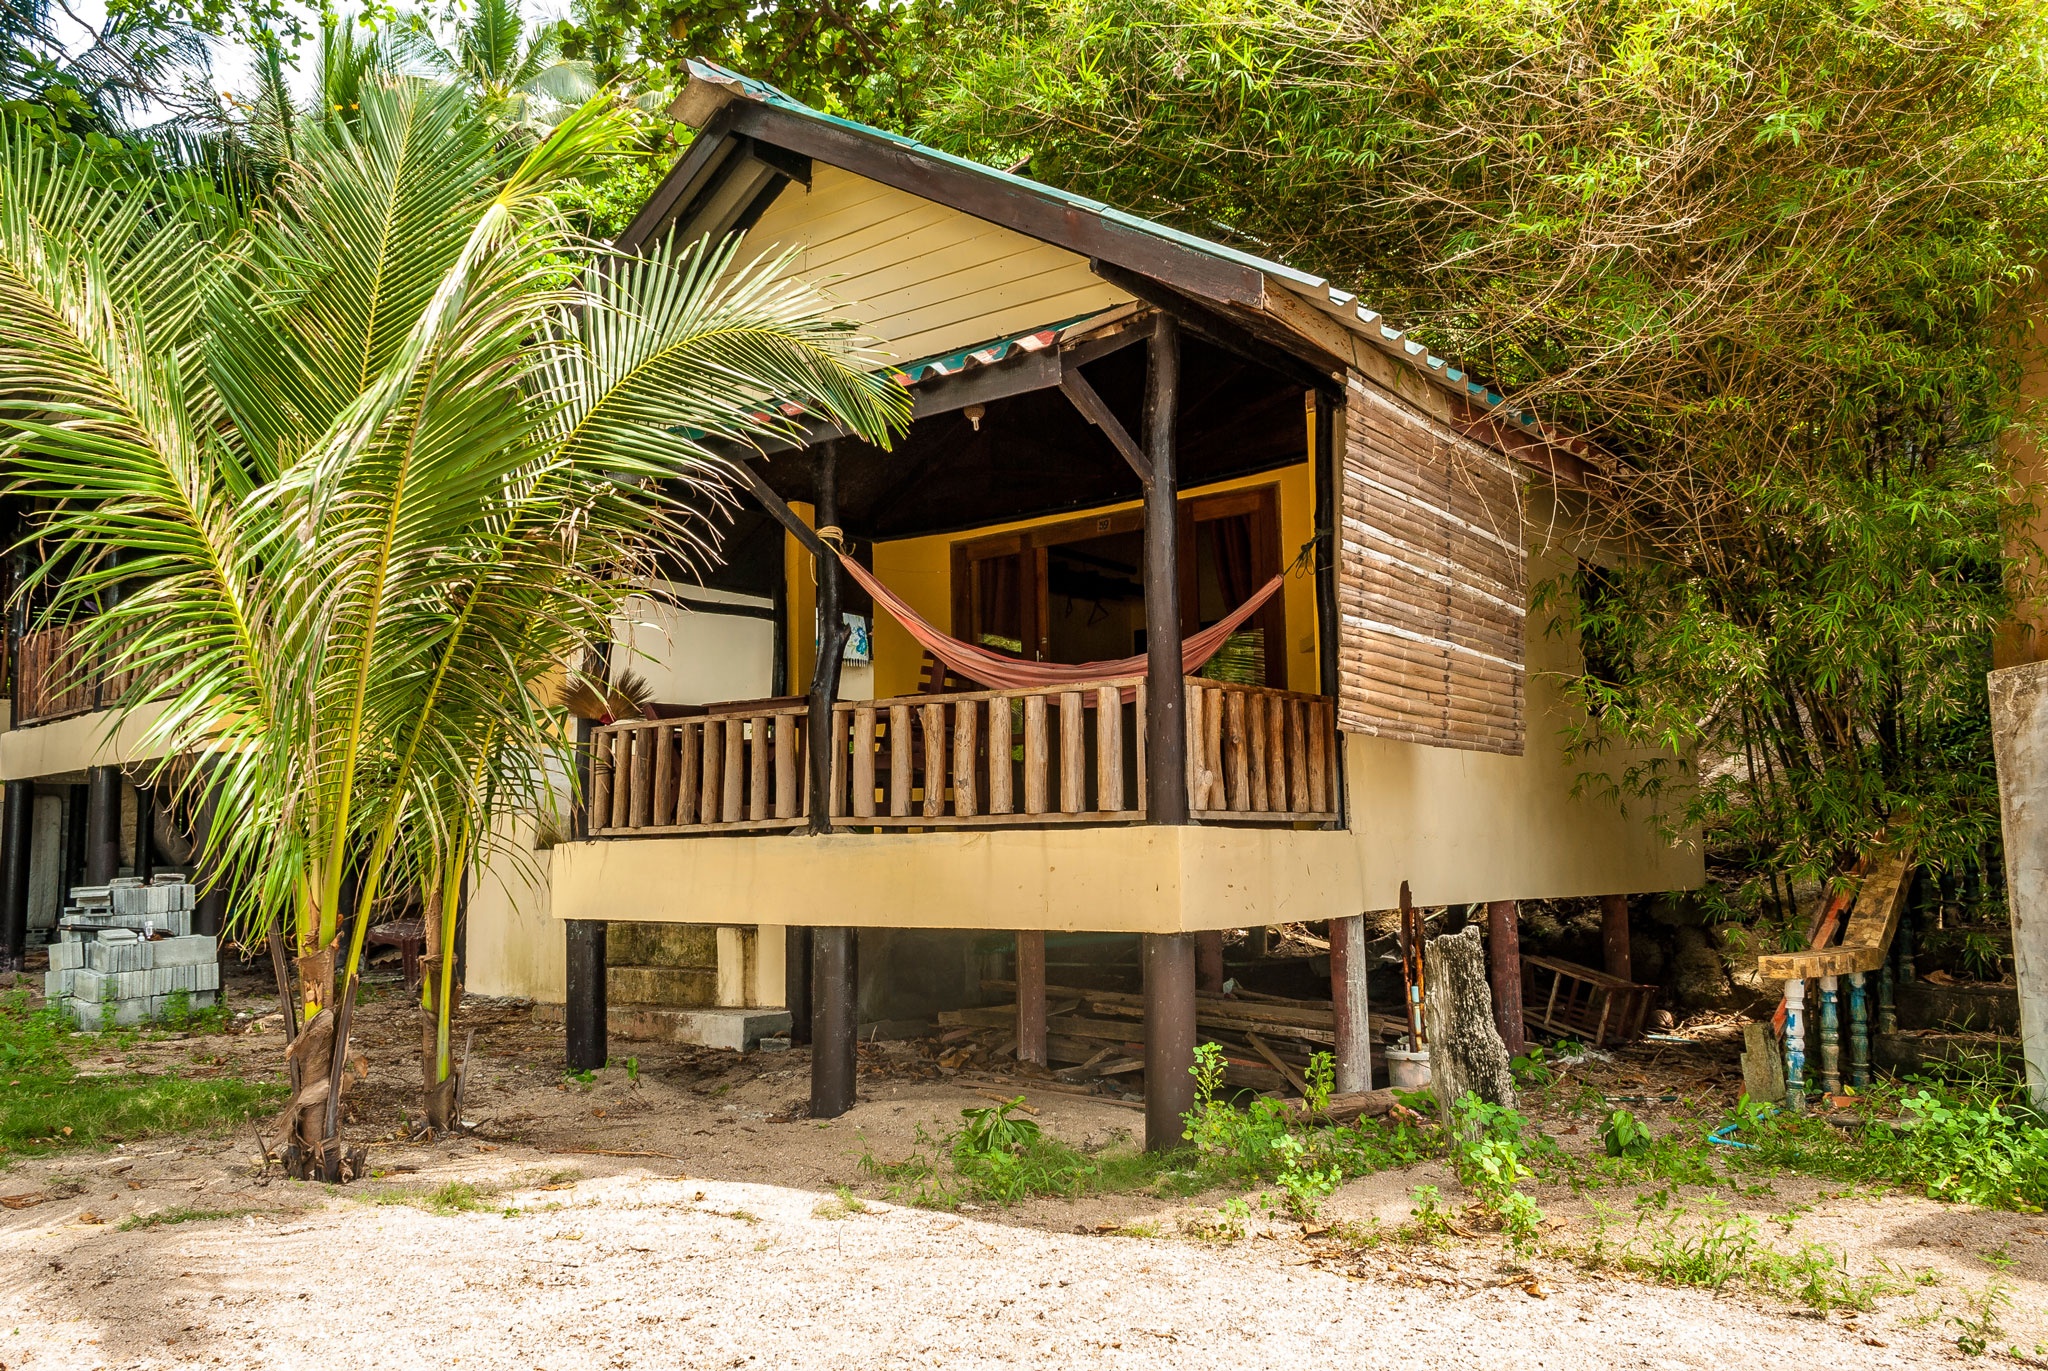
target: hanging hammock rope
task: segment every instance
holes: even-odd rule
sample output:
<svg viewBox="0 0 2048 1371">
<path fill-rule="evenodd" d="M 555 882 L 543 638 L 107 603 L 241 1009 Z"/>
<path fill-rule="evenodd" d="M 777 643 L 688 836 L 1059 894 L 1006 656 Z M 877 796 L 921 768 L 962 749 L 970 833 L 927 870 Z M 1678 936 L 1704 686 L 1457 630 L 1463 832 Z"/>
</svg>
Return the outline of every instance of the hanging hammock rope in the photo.
<svg viewBox="0 0 2048 1371">
<path fill-rule="evenodd" d="M 1149 658 L 1144 654 L 1117 660 L 1070 664 L 1029 661 L 998 653 L 950 636 L 929 622 L 838 546 L 836 539 L 831 544 L 845 569 L 919 644 L 953 672 L 990 689 L 1034 689 L 1058 686 L 1077 686 L 1147 674 Z M 1280 590 L 1288 572 L 1278 573 L 1221 621 L 1181 641 L 1182 674 L 1192 674 L 1208 662 L 1232 635 Z"/>
</svg>

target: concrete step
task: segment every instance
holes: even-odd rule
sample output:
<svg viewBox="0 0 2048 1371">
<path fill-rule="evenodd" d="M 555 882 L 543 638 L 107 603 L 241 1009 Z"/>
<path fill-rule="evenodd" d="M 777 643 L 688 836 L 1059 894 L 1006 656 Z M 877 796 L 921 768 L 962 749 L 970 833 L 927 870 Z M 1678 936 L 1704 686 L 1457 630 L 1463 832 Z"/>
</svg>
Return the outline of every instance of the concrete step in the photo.
<svg viewBox="0 0 2048 1371">
<path fill-rule="evenodd" d="M 607 1035 L 614 1042 L 647 1042 L 698 1045 L 737 1051 L 753 1050 L 764 1037 L 787 1033 L 791 1016 L 783 1009 L 747 1008 L 680 1007 L 611 1003 L 607 1010 Z M 538 1004 L 532 1013 L 536 1024 L 558 1028 L 564 1021 L 564 1006 L 557 1004 Z"/>
</svg>

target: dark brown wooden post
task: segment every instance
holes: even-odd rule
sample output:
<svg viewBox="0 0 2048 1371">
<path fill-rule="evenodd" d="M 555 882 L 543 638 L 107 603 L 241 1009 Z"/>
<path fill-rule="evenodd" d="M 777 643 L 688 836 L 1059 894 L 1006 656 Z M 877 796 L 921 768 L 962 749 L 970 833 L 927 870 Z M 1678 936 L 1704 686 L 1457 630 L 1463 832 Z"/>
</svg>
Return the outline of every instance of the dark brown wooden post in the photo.
<svg viewBox="0 0 2048 1371">
<path fill-rule="evenodd" d="M 1195 936 L 1197 953 L 1197 993 L 1222 995 L 1226 978 L 1222 932 L 1214 930 L 1198 932 Z"/>
<path fill-rule="evenodd" d="M 837 699 L 846 633 L 840 601 L 840 572 L 835 553 L 844 538 L 837 532 L 836 451 L 829 443 L 815 449 L 815 517 L 823 546 L 816 554 L 818 653 L 808 693 L 809 833 L 823 836 L 831 831 L 832 706 Z M 856 1097 L 857 1027 L 856 934 L 850 927 L 817 927 L 811 931 L 811 1115 L 816 1118 L 836 1118 L 852 1107 Z"/>
<path fill-rule="evenodd" d="M 1365 981 L 1369 969 L 1365 923 L 1362 914 L 1329 919 L 1331 983 L 1335 1042 L 1334 1091 L 1351 1092 L 1371 1090 L 1370 1025 Z"/>
<path fill-rule="evenodd" d="M 1146 702 L 1148 821 L 1156 825 L 1184 825 L 1189 821 L 1179 585 L 1176 425 L 1180 376 L 1178 321 L 1164 312 L 1155 315 L 1149 350 L 1142 439 L 1150 474 L 1143 478 L 1145 563 L 1144 586 L 1148 665 Z M 1156 1152 L 1182 1146 L 1183 1117 L 1194 1105 L 1192 1070 L 1196 1040 L 1196 960 L 1193 936 L 1175 933 L 1143 935 L 1145 1042 L 1145 1148 Z"/>
<path fill-rule="evenodd" d="M 120 851 L 120 790 L 123 783 L 120 768 L 113 766 L 94 766 L 87 769 L 88 787 L 85 852 L 84 884 L 94 886 L 106 885 L 118 874 Z"/>
<path fill-rule="evenodd" d="M 5 783 L 4 813 L 0 813 L 0 970 L 21 971 L 25 961 L 35 789 L 34 781 L 16 780 Z"/>
<path fill-rule="evenodd" d="M 136 817 L 133 835 L 135 858 L 132 874 L 146 882 L 154 875 L 154 849 L 153 838 L 155 805 L 153 790 L 147 786 L 137 786 L 136 791 Z"/>
<path fill-rule="evenodd" d="M 565 1016 L 567 1068 L 572 1071 L 600 1070 L 608 1060 L 607 1014 L 606 923 L 589 920 L 565 920 L 565 934 L 567 946 Z"/>
<path fill-rule="evenodd" d="M 804 926 L 789 926 L 785 931 L 785 1006 L 791 1016 L 790 1038 L 793 1045 L 803 1045 L 811 1043 L 812 1025 L 812 929 Z"/>
<path fill-rule="evenodd" d="M 1145 1028 L 1145 1146 L 1148 1151 L 1170 1151 L 1183 1144 L 1184 1118 L 1194 1105 L 1194 1083 L 1191 1073 L 1196 1042 L 1194 939 L 1188 934 L 1150 934 L 1143 937 L 1143 981 Z"/>
<path fill-rule="evenodd" d="M 1143 437 L 1151 475 L 1144 484 L 1145 610 L 1147 637 L 1147 773 L 1149 820 L 1155 824 L 1175 825 L 1187 823 L 1185 706 L 1182 663 L 1175 425 L 1179 390 L 1179 349 L 1177 324 L 1170 314 L 1156 315 L 1149 354 Z"/>
<path fill-rule="evenodd" d="M 1045 933 L 1040 930 L 1022 930 L 1016 936 L 1017 1036 L 1016 1060 L 1044 1065 L 1048 1064 L 1047 1029 Z"/>
<path fill-rule="evenodd" d="M 1488 904 L 1488 942 L 1494 1012 L 1497 1030 L 1511 1057 L 1522 1054 L 1525 1043 L 1522 1010 L 1522 982 L 1518 935 L 1518 909 L 1515 901 L 1495 901 Z"/>
<path fill-rule="evenodd" d="M 1601 897 L 1603 948 L 1606 972 L 1625 981 L 1632 981 L 1632 965 L 1628 897 L 1624 895 L 1606 895 Z"/>
</svg>

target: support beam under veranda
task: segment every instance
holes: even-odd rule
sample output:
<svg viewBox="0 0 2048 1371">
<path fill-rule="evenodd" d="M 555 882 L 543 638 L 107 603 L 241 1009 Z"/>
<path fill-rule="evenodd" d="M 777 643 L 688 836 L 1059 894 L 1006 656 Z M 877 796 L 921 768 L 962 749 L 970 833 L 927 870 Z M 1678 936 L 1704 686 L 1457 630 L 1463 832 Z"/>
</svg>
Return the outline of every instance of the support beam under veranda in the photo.
<svg viewBox="0 0 2048 1371">
<path fill-rule="evenodd" d="M 0 811 L 0 970 L 20 972 L 25 962 L 35 790 L 34 781 L 16 780 L 5 784 L 4 811 Z"/>
<path fill-rule="evenodd" d="M 817 927 L 811 934 L 811 1115 L 828 1119 L 844 1114 L 855 1102 L 857 1043 L 856 931 L 849 927 Z M 841 609 L 841 575 L 836 556 L 822 547 L 816 557 L 818 656 L 808 694 L 808 830 L 813 835 L 829 834 L 833 823 L 835 762 L 845 761 L 833 756 L 831 713 L 839 691 L 841 666 L 848 633 Z M 819 540 L 835 551 L 845 542 L 838 523 L 836 449 L 829 443 L 815 449 L 815 507 Z"/>
<path fill-rule="evenodd" d="M 604 922 L 591 920 L 565 920 L 567 960 L 565 1006 L 566 1065 L 570 1071 L 589 1071 L 601 1069 L 608 1059 L 606 957 L 607 927 Z"/>
<path fill-rule="evenodd" d="M 1332 918 L 1329 922 L 1331 982 L 1334 1036 L 1334 1091 L 1346 1093 L 1372 1089 L 1370 1054 L 1371 1037 L 1366 982 L 1369 965 L 1367 932 L 1363 915 Z"/>
<path fill-rule="evenodd" d="M 1191 1071 L 1196 1043 L 1196 957 L 1192 934 L 1147 934 L 1142 937 L 1143 994 L 1145 1023 L 1145 1146 L 1148 1151 L 1169 1151 L 1183 1144 L 1184 1118 L 1194 1106 L 1195 1084 Z"/>
</svg>

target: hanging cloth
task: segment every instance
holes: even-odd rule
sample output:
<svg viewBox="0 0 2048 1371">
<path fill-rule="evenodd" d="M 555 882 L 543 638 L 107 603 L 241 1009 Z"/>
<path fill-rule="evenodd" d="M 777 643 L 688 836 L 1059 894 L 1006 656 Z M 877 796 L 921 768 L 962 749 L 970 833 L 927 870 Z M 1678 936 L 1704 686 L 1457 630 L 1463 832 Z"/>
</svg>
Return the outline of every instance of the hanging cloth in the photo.
<svg viewBox="0 0 2048 1371">
<path fill-rule="evenodd" d="M 943 633 L 893 593 L 858 562 L 841 551 L 838 558 L 850 575 L 921 645 L 955 673 L 991 689 L 1031 689 L 1058 686 L 1074 686 L 1148 674 L 1148 656 L 1140 655 L 1118 660 L 1073 664 L 1059 664 L 1022 660 L 973 645 Z M 1212 658 L 1229 638 L 1283 586 L 1286 572 L 1277 574 L 1223 620 L 1182 641 L 1182 672 L 1190 675 Z"/>
</svg>

